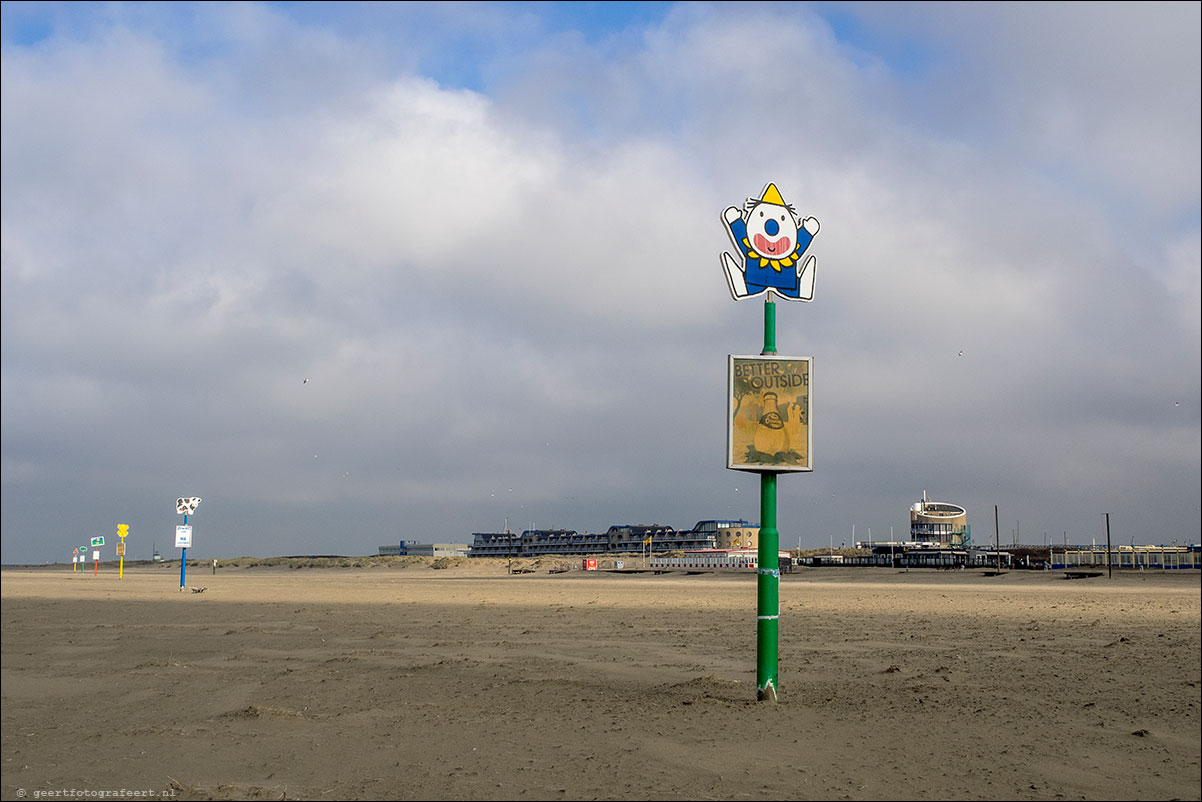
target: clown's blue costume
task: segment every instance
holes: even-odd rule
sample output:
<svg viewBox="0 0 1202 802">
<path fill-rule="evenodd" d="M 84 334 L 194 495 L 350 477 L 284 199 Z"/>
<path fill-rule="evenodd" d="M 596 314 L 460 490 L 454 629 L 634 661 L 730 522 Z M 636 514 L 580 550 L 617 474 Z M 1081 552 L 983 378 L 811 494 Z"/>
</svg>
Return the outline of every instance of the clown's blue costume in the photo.
<svg viewBox="0 0 1202 802">
<path fill-rule="evenodd" d="M 756 252 L 749 241 L 746 222 L 740 218 L 729 225 L 733 241 L 739 246 L 744 258 L 744 274 L 748 295 L 755 295 L 770 288 L 783 295 L 796 299 L 800 298 L 797 264 L 813 239 L 812 235 L 802 227 L 797 230 L 797 244 L 791 253 L 784 257 L 767 257 Z"/>
</svg>

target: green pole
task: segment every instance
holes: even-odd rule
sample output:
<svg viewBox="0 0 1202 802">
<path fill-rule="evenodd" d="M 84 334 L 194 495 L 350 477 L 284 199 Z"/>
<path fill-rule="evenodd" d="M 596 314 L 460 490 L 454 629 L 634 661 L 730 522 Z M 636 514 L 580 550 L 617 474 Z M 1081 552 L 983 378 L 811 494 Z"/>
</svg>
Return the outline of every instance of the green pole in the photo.
<svg viewBox="0 0 1202 802">
<path fill-rule="evenodd" d="M 776 343 L 776 308 L 773 300 L 771 291 L 768 291 L 764 309 L 764 347 L 761 355 L 777 354 Z"/>
<path fill-rule="evenodd" d="M 757 700 L 777 702 L 778 676 L 779 604 L 779 578 L 778 531 L 776 527 L 777 473 L 766 473 L 761 476 L 761 523 L 758 548 L 757 617 Z"/>
<path fill-rule="evenodd" d="M 777 528 L 777 473 L 761 473 L 761 522 L 758 547 L 757 608 L 757 700 L 776 702 L 778 685 L 779 595 L 779 534 Z M 765 302 L 763 355 L 777 354 L 775 342 L 775 304 L 770 290 Z"/>
</svg>

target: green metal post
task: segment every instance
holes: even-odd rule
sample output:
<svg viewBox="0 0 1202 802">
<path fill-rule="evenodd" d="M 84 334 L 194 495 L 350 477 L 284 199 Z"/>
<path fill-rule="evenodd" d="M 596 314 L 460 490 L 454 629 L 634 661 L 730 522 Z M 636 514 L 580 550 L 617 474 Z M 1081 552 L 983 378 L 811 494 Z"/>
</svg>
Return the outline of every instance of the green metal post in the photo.
<svg viewBox="0 0 1202 802">
<path fill-rule="evenodd" d="M 757 615 L 757 700 L 777 702 L 778 676 L 779 604 L 779 535 L 776 525 L 777 497 L 777 473 L 766 473 L 761 476 L 761 523 L 758 548 Z"/>
<path fill-rule="evenodd" d="M 761 355 L 773 354 L 777 354 L 776 343 L 776 308 L 773 300 L 771 291 L 768 291 L 764 309 L 764 347 Z"/>
<path fill-rule="evenodd" d="M 758 548 L 757 606 L 757 700 L 777 702 L 778 676 L 779 605 L 779 533 L 777 529 L 777 473 L 761 473 L 761 521 Z M 764 330 L 764 355 L 776 353 L 775 336 L 775 304 L 770 290 L 765 303 Z"/>
</svg>

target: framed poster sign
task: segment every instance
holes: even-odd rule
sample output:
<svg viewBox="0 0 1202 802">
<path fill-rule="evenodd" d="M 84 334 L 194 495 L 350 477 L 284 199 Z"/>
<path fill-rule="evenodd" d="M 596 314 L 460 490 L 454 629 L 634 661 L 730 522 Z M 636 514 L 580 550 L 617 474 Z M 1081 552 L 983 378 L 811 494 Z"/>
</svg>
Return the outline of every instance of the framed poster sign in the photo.
<svg viewBox="0 0 1202 802">
<path fill-rule="evenodd" d="M 730 355 L 728 362 L 727 469 L 761 472 L 795 472 L 812 470 L 811 390 L 812 358 L 771 355 L 749 356 Z"/>
</svg>

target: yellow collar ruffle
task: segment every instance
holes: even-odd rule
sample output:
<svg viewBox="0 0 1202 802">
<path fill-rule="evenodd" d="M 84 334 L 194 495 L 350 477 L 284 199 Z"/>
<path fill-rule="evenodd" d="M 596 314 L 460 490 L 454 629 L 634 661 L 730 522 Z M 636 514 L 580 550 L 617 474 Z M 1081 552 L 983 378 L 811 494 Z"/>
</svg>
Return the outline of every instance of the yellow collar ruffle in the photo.
<svg viewBox="0 0 1202 802">
<path fill-rule="evenodd" d="M 759 267 L 763 268 L 770 265 L 776 272 L 780 272 L 783 267 L 792 267 L 797 261 L 800 244 L 794 248 L 793 252 L 787 256 L 780 259 L 772 259 L 759 254 L 752 248 L 748 238 L 743 238 L 743 244 L 745 247 L 749 258 L 759 260 Z"/>
</svg>

